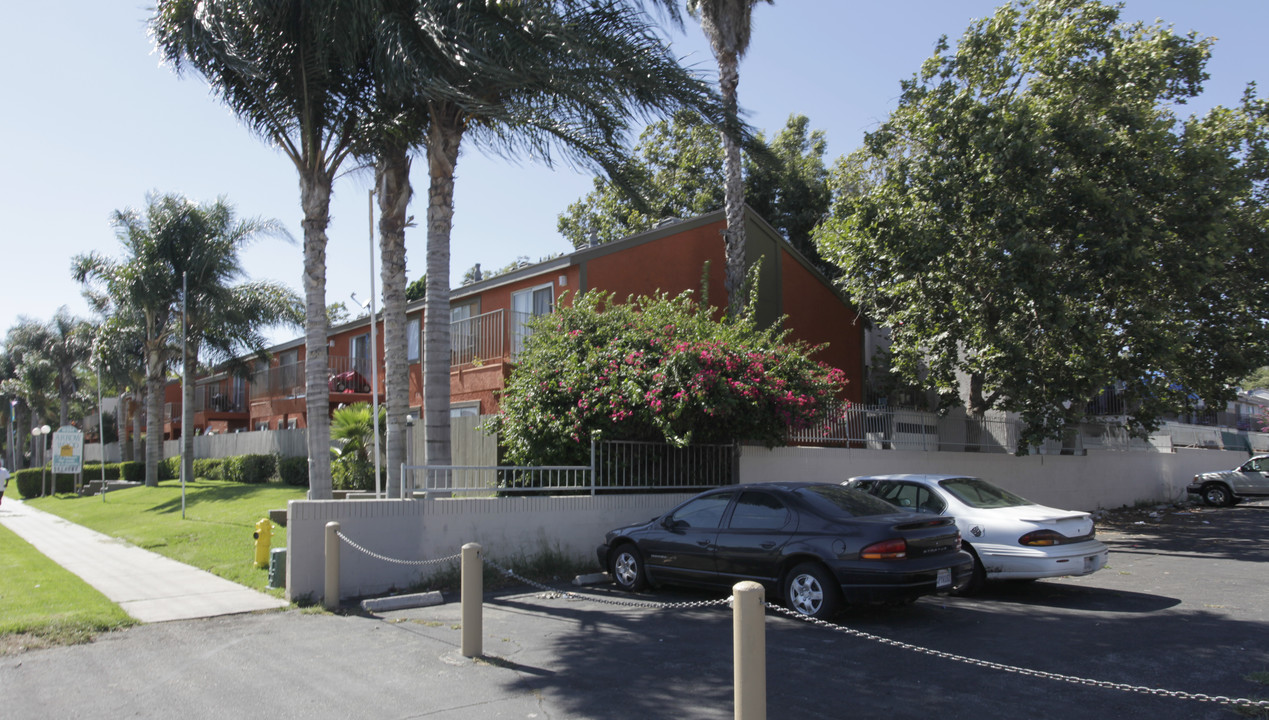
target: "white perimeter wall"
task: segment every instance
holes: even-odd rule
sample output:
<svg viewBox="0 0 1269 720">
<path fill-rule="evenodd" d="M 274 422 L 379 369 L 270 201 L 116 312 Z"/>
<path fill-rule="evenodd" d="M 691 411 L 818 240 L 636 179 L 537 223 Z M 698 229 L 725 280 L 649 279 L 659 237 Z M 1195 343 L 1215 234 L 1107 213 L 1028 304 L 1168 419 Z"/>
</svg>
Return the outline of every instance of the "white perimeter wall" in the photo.
<svg viewBox="0 0 1269 720">
<path fill-rule="evenodd" d="M 457 554 L 464 543 L 480 542 L 486 557 L 504 565 L 548 550 L 586 559 L 594 559 L 594 550 L 609 529 L 655 517 L 692 495 L 688 494 L 411 500 L 293 501 L 289 503 L 287 582 L 287 599 L 319 601 L 324 590 L 324 531 L 327 521 L 339 521 L 343 535 L 381 556 L 406 560 L 428 560 Z M 1248 457 L 1245 453 L 1179 448 L 1175 453 L 1105 452 L 1081 456 L 1043 456 L 852 449 L 743 447 L 740 465 L 741 483 L 787 480 L 839 482 L 855 475 L 890 473 L 944 473 L 980 476 L 1038 503 L 1070 509 L 1091 510 L 1184 499 L 1186 483 L 1198 472 L 1235 468 Z M 373 558 L 341 543 L 341 597 L 374 596 L 409 587 L 435 568 L 402 565 Z"/>
</svg>

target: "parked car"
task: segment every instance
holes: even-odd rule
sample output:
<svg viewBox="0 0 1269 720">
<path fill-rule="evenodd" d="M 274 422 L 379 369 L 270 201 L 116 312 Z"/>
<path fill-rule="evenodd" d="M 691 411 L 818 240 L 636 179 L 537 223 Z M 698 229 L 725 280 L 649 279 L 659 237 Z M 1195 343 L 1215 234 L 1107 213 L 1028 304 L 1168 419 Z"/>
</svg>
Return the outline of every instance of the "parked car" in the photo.
<svg viewBox="0 0 1269 720">
<path fill-rule="evenodd" d="M 1234 470 L 1203 473 L 1194 476 L 1192 481 L 1187 487 L 1187 492 L 1199 495 L 1208 506 L 1231 506 L 1247 498 L 1256 497 L 1269 497 L 1269 455 L 1258 455 L 1251 458 Z"/>
<path fill-rule="evenodd" d="M 981 589 L 986 580 L 1034 580 L 1038 578 L 1087 575 L 1104 567 L 1109 556 L 1106 546 L 1095 539 L 1095 525 L 1090 513 L 1057 509 L 1033 503 L 980 478 L 951 475 L 896 474 L 858 477 L 846 481 L 845 485 L 867 492 L 895 506 L 920 513 L 953 517 L 964 540 L 964 548 L 974 556 L 973 576 L 960 593 L 971 593 Z"/>
<path fill-rule="evenodd" d="M 763 583 L 770 597 L 781 597 L 791 610 L 818 618 L 829 617 L 845 603 L 904 603 L 928 594 L 948 592 L 969 580 L 974 560 L 961 549 L 961 538 L 951 518 L 917 518 L 861 492 L 831 484 L 783 482 L 728 487 L 706 491 L 650 521 L 609 531 L 596 553 L 601 564 L 609 570 L 617 585 L 628 591 L 669 584 L 729 588 L 743 579 Z"/>
</svg>

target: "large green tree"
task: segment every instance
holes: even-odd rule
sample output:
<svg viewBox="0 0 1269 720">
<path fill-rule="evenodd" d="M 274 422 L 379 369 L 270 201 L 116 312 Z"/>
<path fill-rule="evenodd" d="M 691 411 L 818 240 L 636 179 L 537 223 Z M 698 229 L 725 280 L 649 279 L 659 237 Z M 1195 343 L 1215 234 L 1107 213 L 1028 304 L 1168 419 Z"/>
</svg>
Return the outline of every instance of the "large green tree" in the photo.
<svg viewBox="0 0 1269 720">
<path fill-rule="evenodd" d="M 178 72 L 190 68 L 206 80 L 216 95 L 256 134 L 282 151 L 295 166 L 299 176 L 304 235 L 305 355 L 306 422 L 309 457 L 310 498 L 332 498 L 329 456 L 330 440 L 326 298 L 326 253 L 329 204 L 335 176 L 351 154 L 371 97 L 371 60 L 378 37 L 378 3 L 329 0 L 160 0 L 149 26 L 160 53 Z"/>
<path fill-rule="evenodd" d="M 1088 0 L 1013 3 L 971 26 L 954 50 L 944 40 L 918 74 L 903 83 L 899 106 L 881 128 L 867 136 L 864 151 L 836 168 L 833 216 L 815 234 L 823 253 L 845 269 L 844 289 L 892 333 L 895 366 L 907 380 L 923 383 L 965 403 L 973 416 L 994 408 L 1020 412 L 1027 424 L 1026 441 L 1057 434 L 1087 400 L 1115 381 L 1125 381 L 1137 430 L 1151 427 L 1160 413 L 1190 392 L 1217 402 L 1228 394 L 1228 382 L 1265 363 L 1269 272 L 1265 215 L 1267 105 L 1249 93 L 1238 107 L 1179 122 L 1172 110 L 1200 91 L 1211 42 L 1164 26 L 1120 23 L 1118 8 Z"/>
<path fill-rule="evenodd" d="M 651 229 L 658 220 L 669 217 L 688 217 L 713 211 L 724 205 L 724 180 L 721 137 L 715 128 L 703 123 L 698 115 L 686 111 L 649 125 L 641 135 L 630 174 L 634 181 L 628 190 L 603 178 L 595 178 L 593 191 L 567 208 L 558 218 L 557 229 L 578 249 L 592 242 L 609 242 Z M 745 145 L 745 201 L 783 234 L 797 248 L 813 260 L 819 256 L 810 238 L 812 230 L 829 209 L 830 195 L 825 161 L 826 139 L 822 130 L 810 131 L 808 117 L 794 114 L 769 143 L 760 132 Z"/>
</svg>

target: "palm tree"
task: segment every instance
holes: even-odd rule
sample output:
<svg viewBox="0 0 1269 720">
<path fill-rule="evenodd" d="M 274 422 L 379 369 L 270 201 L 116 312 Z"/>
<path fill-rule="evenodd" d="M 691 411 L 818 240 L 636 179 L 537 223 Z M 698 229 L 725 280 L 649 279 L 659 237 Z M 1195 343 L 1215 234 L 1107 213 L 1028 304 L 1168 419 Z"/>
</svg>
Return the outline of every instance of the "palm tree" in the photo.
<svg viewBox="0 0 1269 720">
<path fill-rule="evenodd" d="M 370 53 L 375 39 L 373 25 L 379 15 L 373 2 L 346 2 L 339 0 L 276 0 L 270 3 L 250 0 L 159 0 L 149 27 L 161 54 L 178 72 L 190 67 L 204 78 L 222 101 L 257 134 L 283 151 L 299 172 L 304 219 L 305 369 L 307 439 L 309 454 L 310 498 L 332 498 L 329 459 L 330 440 L 326 303 L 326 252 L 330 197 L 336 173 L 350 154 L 360 118 L 368 101 Z"/>
<path fill-rule="evenodd" d="M 178 351 L 174 341 L 177 320 L 174 302 L 180 291 L 180 276 L 172 274 L 172 248 L 178 245 L 180 236 L 191 231 L 190 207 L 181 199 L 172 196 L 158 197 L 150 196 L 145 217 L 131 209 L 116 212 L 113 219 L 118 237 L 125 250 L 125 257 L 120 261 L 94 252 L 72 258 L 72 275 L 99 299 L 106 298 L 117 310 L 102 327 L 109 333 L 125 333 L 128 325 L 140 327 L 144 341 L 147 405 L 146 436 L 146 485 L 157 486 L 163 435 L 162 407 L 168 370 Z"/>
<path fill-rule="evenodd" d="M 56 378 L 56 370 L 47 357 L 41 353 L 41 349 L 51 342 L 46 324 L 20 315 L 16 324 L 9 328 L 5 336 L 6 376 L 0 383 L 0 389 L 9 397 L 18 399 L 18 405 L 14 408 L 16 444 L 21 449 L 26 429 L 49 419 L 49 408 Z"/>
<path fill-rule="evenodd" d="M 375 69 L 382 100 L 386 94 L 389 108 L 399 108 L 391 143 L 380 144 L 377 177 L 385 227 L 403 229 L 409 192 L 407 150 L 421 139 L 426 149 L 430 184 L 427 223 L 426 298 L 423 347 L 424 425 L 427 465 L 450 464 L 450 372 L 449 245 L 452 226 L 455 170 L 464 138 L 508 155 L 527 155 L 551 164 L 554 151 L 571 161 L 602 170 L 625 185 L 624 140 L 632 120 L 691 107 L 714 119 L 721 119 L 721 109 L 705 84 L 675 61 L 635 3 L 538 2 L 522 3 L 405 3 L 413 6 L 412 21 L 382 35 L 380 57 L 404 58 L 405 63 L 382 63 Z M 389 278 L 385 253 L 385 306 L 389 289 L 404 294 L 404 271 Z M 385 188 L 403 190 L 394 197 L 384 192 Z M 385 324 L 405 321 L 390 314 Z"/>
<path fill-rule="evenodd" d="M 236 363 L 246 351 L 266 360 L 267 339 L 262 330 L 281 324 L 301 325 L 304 315 L 302 300 L 286 286 L 273 281 L 232 282 L 246 276 L 238 253 L 260 235 L 289 236 L 278 221 L 257 219 L 237 220 L 232 207 L 223 198 L 197 209 L 203 226 L 198 234 L 183 237 L 187 244 L 175 252 L 172 271 L 184 278 L 181 310 L 185 344 L 181 365 L 187 378 L 194 378 L 200 355 L 205 351 L 211 363 L 233 361 L 245 372 L 245 364 Z M 185 478 L 193 478 L 194 383 L 186 382 L 183 388 L 182 417 L 182 462 Z"/>
<path fill-rule="evenodd" d="M 736 318 L 743 310 L 745 302 L 743 287 L 745 272 L 745 234 L 743 222 L 744 189 L 740 148 L 736 140 L 739 128 L 737 90 L 739 61 L 747 51 L 750 37 L 752 8 L 762 0 L 687 0 L 688 13 L 699 18 L 719 67 L 719 83 L 724 103 L 725 121 L 722 133 L 724 156 L 726 230 L 725 235 L 726 274 L 725 287 L 728 297 L 728 314 Z"/>
<path fill-rule="evenodd" d="M 59 403 L 59 426 L 66 426 L 70 419 L 70 403 L 79 387 L 79 380 L 75 371 L 90 358 L 93 335 L 92 326 L 82 319 L 71 316 L 67 308 L 62 305 L 47 326 L 48 343 L 40 349 L 40 353 L 48 358 L 56 372 L 56 386 Z"/>
</svg>

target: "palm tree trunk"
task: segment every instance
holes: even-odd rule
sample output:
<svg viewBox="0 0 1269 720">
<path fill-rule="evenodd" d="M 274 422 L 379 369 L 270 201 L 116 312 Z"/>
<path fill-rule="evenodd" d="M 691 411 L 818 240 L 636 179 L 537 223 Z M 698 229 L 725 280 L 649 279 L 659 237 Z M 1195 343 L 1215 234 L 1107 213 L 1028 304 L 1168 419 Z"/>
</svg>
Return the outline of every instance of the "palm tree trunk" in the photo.
<svg viewBox="0 0 1269 720">
<path fill-rule="evenodd" d="M 451 465 L 450 382 L 451 349 L 450 326 L 450 236 L 452 228 L 454 176 L 463 130 L 458 109 L 439 103 L 431 107 L 427 147 L 430 180 L 429 193 L 427 247 L 427 277 L 423 357 L 425 464 L 431 466 Z M 435 477 L 437 486 L 448 486 L 449 474 Z"/>
<path fill-rule="evenodd" d="M 158 467 L 162 459 L 163 441 L 163 420 L 162 413 L 163 407 L 166 363 L 161 348 L 147 350 L 147 408 L 145 454 L 145 485 L 155 488 L 158 484 Z"/>
<path fill-rule="evenodd" d="M 412 193 L 409 181 L 410 161 L 406 148 L 401 148 L 381 155 L 376 164 L 376 187 L 379 195 L 381 274 L 384 311 L 384 372 L 387 412 L 386 452 L 387 472 L 387 496 L 400 496 L 402 464 L 405 460 L 405 436 L 409 399 L 408 343 L 406 313 L 406 262 L 405 231 L 408 207 Z"/>
<path fill-rule="evenodd" d="M 326 250 L 332 177 L 322 170 L 304 169 L 300 174 L 302 208 L 304 212 L 304 284 L 306 308 L 305 331 L 306 362 L 305 368 L 306 416 L 306 439 L 308 452 L 310 488 L 308 494 L 309 499 L 329 499 L 333 498 L 330 460 L 329 375 L 326 304 Z"/>
<path fill-rule="evenodd" d="M 140 410 L 143 406 L 145 401 L 137 398 L 134 396 L 131 403 L 133 432 L 132 435 L 132 446 L 131 461 L 143 461 L 144 457 L 142 441 L 143 430 L 142 423 L 142 418 L 143 414 Z M 138 390 L 135 394 L 144 396 L 144 390 Z"/>
<path fill-rule="evenodd" d="M 744 289 L 745 267 L 744 189 L 741 156 L 736 138 L 738 126 L 738 102 L 737 95 L 739 58 L 734 52 L 718 55 L 720 88 L 723 96 L 726 127 L 722 131 L 722 142 L 724 151 L 725 205 L 726 228 L 725 235 L 725 289 L 728 300 L 728 316 L 737 317 L 743 312 L 746 300 Z"/>
<path fill-rule="evenodd" d="M 31 423 L 25 421 L 28 416 L 26 409 L 25 403 L 19 403 L 18 407 L 15 411 L 15 426 L 16 452 L 14 461 L 15 465 L 14 470 L 30 467 L 30 463 L 26 462 L 23 451 L 24 445 L 29 445 L 30 432 L 26 429 Z"/>
</svg>

